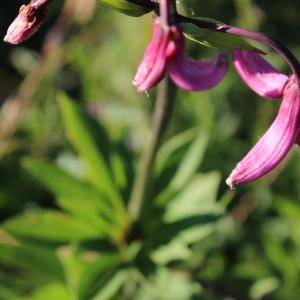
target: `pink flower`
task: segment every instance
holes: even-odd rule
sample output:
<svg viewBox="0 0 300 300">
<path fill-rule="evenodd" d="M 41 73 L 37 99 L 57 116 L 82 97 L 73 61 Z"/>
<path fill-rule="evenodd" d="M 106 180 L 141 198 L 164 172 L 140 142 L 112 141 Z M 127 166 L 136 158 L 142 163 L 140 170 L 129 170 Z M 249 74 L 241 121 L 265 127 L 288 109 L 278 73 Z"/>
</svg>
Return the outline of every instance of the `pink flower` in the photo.
<svg viewBox="0 0 300 300">
<path fill-rule="evenodd" d="M 270 128 L 266 132 L 259 140 L 257 143 L 243 159 L 241 162 L 239 162 L 227 180 L 226 183 L 232 188 L 240 184 L 244 184 L 255 180 L 263 176 L 277 166 L 287 154 L 297 140 L 300 128 L 300 88 L 298 83 L 294 76 L 290 77 L 283 90 L 283 99 L 277 116 Z"/>
<path fill-rule="evenodd" d="M 46 6 L 50 0 L 33 0 L 27 5 L 23 5 L 20 7 L 19 14 L 8 28 L 6 36 L 4 37 L 4 41 L 13 44 L 18 44 L 26 40 L 36 32 L 39 28 L 46 18 L 47 12 Z"/>
<path fill-rule="evenodd" d="M 228 65 L 225 54 L 221 54 L 210 60 L 198 61 L 187 58 L 184 55 L 185 44 L 181 28 L 177 25 L 173 25 L 169 26 L 163 23 L 158 17 L 153 23 L 153 32 L 152 39 L 145 52 L 143 59 L 139 66 L 133 82 L 139 92 L 143 92 L 156 85 L 167 73 L 177 85 L 183 89 L 191 91 L 202 90 L 206 90 L 211 88 L 218 84 L 224 77 L 228 69 Z"/>
<path fill-rule="evenodd" d="M 289 77 L 287 76 L 276 69 L 265 60 L 259 53 L 242 50 L 233 50 L 233 62 L 236 69 L 239 74 L 248 86 L 258 94 L 263 97 L 271 99 L 281 98 L 283 93 L 283 89 Z"/>
</svg>

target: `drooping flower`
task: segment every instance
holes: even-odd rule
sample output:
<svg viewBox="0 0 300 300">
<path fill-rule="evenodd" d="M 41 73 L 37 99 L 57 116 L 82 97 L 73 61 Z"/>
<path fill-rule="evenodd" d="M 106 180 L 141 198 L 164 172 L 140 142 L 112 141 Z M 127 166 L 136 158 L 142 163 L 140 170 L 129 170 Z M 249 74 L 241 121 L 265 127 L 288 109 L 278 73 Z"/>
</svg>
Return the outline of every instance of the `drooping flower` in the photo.
<svg viewBox="0 0 300 300">
<path fill-rule="evenodd" d="M 167 73 L 177 85 L 183 89 L 191 91 L 197 91 L 210 89 L 219 83 L 225 75 L 228 69 L 227 59 L 225 54 L 220 54 L 210 60 L 199 61 L 187 58 L 184 56 L 185 44 L 183 34 L 181 28 L 177 25 L 166 26 L 159 17 L 153 21 L 153 31 L 152 38 L 145 52 L 143 59 L 139 66 L 133 82 L 139 92 L 143 92 L 156 85 Z"/>
<path fill-rule="evenodd" d="M 259 95 L 268 99 L 274 99 L 281 98 L 283 93 L 283 89 L 289 77 L 276 69 L 263 58 L 261 54 L 253 51 L 237 50 L 233 50 L 233 63 L 236 70 L 247 85 Z"/>
<path fill-rule="evenodd" d="M 12 44 L 18 44 L 26 40 L 36 32 L 45 20 L 47 15 L 47 5 L 50 0 L 33 0 L 27 5 L 22 5 L 19 10 L 19 14 L 18 15 L 9 27 L 7 31 L 5 38 L 4 36 L 4 41 Z"/>
<path fill-rule="evenodd" d="M 300 85 L 293 74 L 286 84 L 283 90 L 283 99 L 277 116 L 272 125 L 243 159 L 243 160 L 239 162 L 226 181 L 227 184 L 232 188 L 238 185 L 248 183 L 261 177 L 276 167 L 284 158 L 292 147 L 297 141 L 300 129 Z"/>
</svg>

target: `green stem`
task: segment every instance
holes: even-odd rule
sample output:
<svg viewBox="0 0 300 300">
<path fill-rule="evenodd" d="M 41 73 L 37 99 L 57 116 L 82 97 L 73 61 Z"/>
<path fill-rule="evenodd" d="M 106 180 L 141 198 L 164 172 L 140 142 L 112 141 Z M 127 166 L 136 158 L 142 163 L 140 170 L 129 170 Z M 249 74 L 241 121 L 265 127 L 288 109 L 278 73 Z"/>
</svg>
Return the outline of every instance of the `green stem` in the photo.
<svg viewBox="0 0 300 300">
<path fill-rule="evenodd" d="M 176 88 L 169 78 L 165 78 L 159 85 L 157 89 L 157 95 L 154 110 L 152 117 L 151 132 L 142 154 L 139 167 L 135 179 L 131 196 L 128 207 L 128 209 L 133 221 L 139 220 L 145 201 L 149 198 L 150 189 L 152 182 L 154 162 L 163 135 L 169 123 L 175 101 L 176 92 Z"/>
</svg>

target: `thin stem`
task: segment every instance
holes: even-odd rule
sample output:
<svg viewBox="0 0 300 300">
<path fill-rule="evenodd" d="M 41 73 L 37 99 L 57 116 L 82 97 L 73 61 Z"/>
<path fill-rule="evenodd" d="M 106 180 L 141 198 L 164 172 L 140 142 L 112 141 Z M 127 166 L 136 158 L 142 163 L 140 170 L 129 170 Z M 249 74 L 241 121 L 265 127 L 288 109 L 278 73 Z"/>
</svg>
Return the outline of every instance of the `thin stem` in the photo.
<svg viewBox="0 0 300 300">
<path fill-rule="evenodd" d="M 170 25 L 170 0 L 160 0 L 160 20 L 163 25 L 167 27 Z"/>
<path fill-rule="evenodd" d="M 300 67 L 299 63 L 297 59 L 288 48 L 287 48 L 282 44 L 274 39 L 269 37 L 264 34 L 260 32 L 256 32 L 249 30 L 232 26 L 225 25 L 225 27 L 221 25 L 218 29 L 218 31 L 223 31 L 230 34 L 244 37 L 259 41 L 267 45 L 272 48 L 276 51 L 284 58 L 291 68 L 296 77 L 299 82 L 300 78 Z"/>
<path fill-rule="evenodd" d="M 279 42 L 271 38 L 260 32 L 257 32 L 246 29 L 236 27 L 225 24 L 219 24 L 191 18 L 177 14 L 175 17 L 178 22 L 187 23 L 191 23 L 201 28 L 208 29 L 213 31 L 225 33 L 233 35 L 240 36 L 256 40 L 265 44 L 272 48 L 283 57 L 290 67 L 295 75 L 297 81 L 300 83 L 300 66 L 297 58 L 293 55 L 289 49 Z"/>
<path fill-rule="evenodd" d="M 128 207 L 128 209 L 133 221 L 139 220 L 145 202 L 149 197 L 153 174 L 153 170 L 155 159 L 161 140 L 170 120 L 175 100 L 176 92 L 176 88 L 169 78 L 167 77 L 158 85 L 157 94 L 152 120 L 150 136 L 145 146 L 140 162 L 137 174 L 136 175 L 131 196 Z"/>
</svg>

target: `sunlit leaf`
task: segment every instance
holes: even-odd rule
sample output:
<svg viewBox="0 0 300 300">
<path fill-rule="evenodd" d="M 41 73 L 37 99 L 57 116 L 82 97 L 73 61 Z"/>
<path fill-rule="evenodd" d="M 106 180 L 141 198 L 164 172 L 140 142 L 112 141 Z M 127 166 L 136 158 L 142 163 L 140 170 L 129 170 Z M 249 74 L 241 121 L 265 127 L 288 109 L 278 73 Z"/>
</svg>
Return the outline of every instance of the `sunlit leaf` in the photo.
<svg viewBox="0 0 300 300">
<path fill-rule="evenodd" d="M 66 201 L 62 201 L 63 207 L 75 211 L 88 214 L 93 213 L 101 213 L 110 218 L 113 214 L 113 210 L 110 204 L 107 200 L 94 186 L 84 182 L 51 164 L 44 161 L 36 160 L 27 158 L 23 161 L 23 165 L 27 171 L 37 179 L 41 183 L 51 191 L 58 197 L 64 199 L 69 199 L 70 203 L 69 205 Z"/>
<path fill-rule="evenodd" d="M 220 206 L 216 203 L 217 197 L 217 193 L 221 179 L 219 173 L 215 172 L 211 172 L 209 173 L 196 175 L 185 188 L 172 199 L 168 204 L 166 210 L 165 217 L 165 221 L 169 222 L 177 220 L 198 214 L 213 213 L 220 213 L 221 211 Z"/>
<path fill-rule="evenodd" d="M 194 139 L 197 133 L 197 129 L 193 128 L 193 129 L 186 131 L 175 136 L 171 138 L 166 142 L 162 145 L 158 152 L 156 160 L 155 167 L 157 174 L 161 173 L 163 169 L 167 167 L 168 164 L 173 164 L 174 162 L 174 156 L 176 160 L 176 153 L 177 153 Z"/>
<path fill-rule="evenodd" d="M 201 132 L 197 135 L 196 135 L 193 141 L 190 145 L 180 162 L 178 167 L 177 167 L 176 171 L 167 187 L 157 197 L 156 201 L 160 206 L 167 202 L 171 199 L 175 197 L 182 187 L 190 181 L 197 171 L 204 157 L 204 156 L 208 141 L 208 136 L 206 132 Z"/>
<path fill-rule="evenodd" d="M 118 10 L 118 11 L 127 15 L 138 17 L 143 15 L 151 11 L 153 9 L 147 7 L 124 0 L 98 0 L 98 2 L 108 7 Z"/>
<path fill-rule="evenodd" d="M 54 252 L 49 249 L 45 248 L 38 247 L 30 245 L 11 245 L 0 243 L 0 260 L 1 262 L 12 266 L 26 269 L 28 272 L 35 273 L 49 280 L 49 279 L 63 281 L 64 277 L 62 266 L 59 261 Z"/>
<path fill-rule="evenodd" d="M 113 181 L 110 166 L 108 152 L 110 148 L 107 136 L 104 131 L 100 128 L 99 124 L 85 113 L 77 104 L 65 96 L 61 95 L 59 101 L 61 111 L 67 136 L 73 145 L 86 163 L 88 175 L 90 179 L 100 192 L 108 198 L 118 213 L 124 217 L 125 213 L 125 209 L 119 191 L 117 191 L 116 185 Z"/>
<path fill-rule="evenodd" d="M 244 38 L 237 36 L 220 32 L 216 32 L 212 30 L 208 29 L 199 28 L 199 27 L 193 24 L 188 23 L 184 23 L 182 26 L 184 33 L 185 37 L 191 40 L 204 46 L 216 48 L 225 50 L 240 49 L 256 51 L 260 51 L 260 50 L 248 43 Z"/>
<path fill-rule="evenodd" d="M 275 277 L 267 277 L 269 278 L 264 278 L 254 283 L 250 290 L 250 294 L 251 298 L 256 299 L 260 299 L 269 294 L 273 292 L 277 289 L 278 289 L 280 285 L 280 281 Z"/>
<path fill-rule="evenodd" d="M 14 235 L 24 238 L 37 239 L 47 241 L 67 242 L 74 241 L 79 241 L 93 239 L 103 237 L 103 233 L 99 229 L 92 226 L 87 222 L 76 218 L 72 216 L 58 211 L 50 210 L 44 210 L 42 211 L 31 211 L 12 218 L 5 222 L 2 226 L 5 230 Z"/>
<path fill-rule="evenodd" d="M 93 265 L 89 267 L 87 271 L 83 273 L 79 286 L 79 300 L 89 299 L 93 299 L 93 297 L 97 295 L 102 288 L 113 278 L 116 273 L 121 270 L 119 267 L 122 261 L 121 255 L 107 255 L 100 258 L 97 262 L 93 263 Z"/>
<path fill-rule="evenodd" d="M 63 284 L 54 282 L 38 288 L 32 291 L 29 296 L 22 297 L 20 300 L 55 300 L 53 299 L 60 300 L 70 300 L 70 296 L 68 291 L 66 287 Z"/>
</svg>

